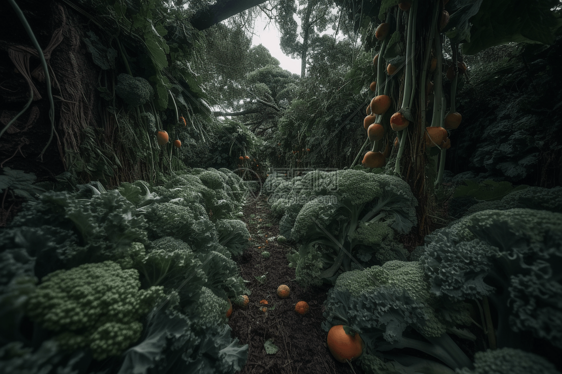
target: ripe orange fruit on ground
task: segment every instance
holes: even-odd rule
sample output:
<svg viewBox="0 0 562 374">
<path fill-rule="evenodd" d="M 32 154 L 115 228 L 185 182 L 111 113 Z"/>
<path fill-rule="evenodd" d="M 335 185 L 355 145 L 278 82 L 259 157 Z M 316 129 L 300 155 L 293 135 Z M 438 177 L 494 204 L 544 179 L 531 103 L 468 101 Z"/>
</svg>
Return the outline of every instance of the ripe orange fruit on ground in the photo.
<svg viewBox="0 0 562 374">
<path fill-rule="evenodd" d="M 243 301 L 243 307 L 246 307 L 249 303 L 249 297 L 246 295 L 242 295 Z"/>
<path fill-rule="evenodd" d="M 374 152 L 370 151 L 365 154 L 365 155 L 362 161 L 363 166 L 370 168 L 376 168 L 383 167 L 385 164 L 386 160 L 384 156 L 381 152 Z"/>
<path fill-rule="evenodd" d="M 296 304 L 295 309 L 295 311 L 300 314 L 303 315 L 307 314 L 309 311 L 309 304 L 304 301 L 300 301 Z"/>
<path fill-rule="evenodd" d="M 345 363 L 347 359 L 351 361 L 361 356 L 363 349 L 363 341 L 357 332 L 353 337 L 345 333 L 343 325 L 336 325 L 331 328 L 328 334 L 327 343 L 330 351 L 337 361 Z"/>
<path fill-rule="evenodd" d="M 179 140 L 175 140 L 173 144 L 176 148 L 180 148 L 181 146 L 181 141 Z"/>
<path fill-rule="evenodd" d="M 260 301 L 260 304 L 264 305 L 268 305 L 268 301 L 264 299 Z"/>
<path fill-rule="evenodd" d="M 284 285 L 280 285 L 277 290 L 277 295 L 281 298 L 285 298 L 289 297 L 290 293 L 290 290 L 288 286 Z"/>
</svg>

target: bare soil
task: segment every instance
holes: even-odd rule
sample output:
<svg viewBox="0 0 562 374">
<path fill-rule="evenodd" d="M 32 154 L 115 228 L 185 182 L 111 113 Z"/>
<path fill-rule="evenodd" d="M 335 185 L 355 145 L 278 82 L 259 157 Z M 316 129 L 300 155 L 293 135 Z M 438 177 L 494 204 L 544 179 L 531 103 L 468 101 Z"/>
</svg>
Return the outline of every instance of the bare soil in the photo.
<svg viewBox="0 0 562 374">
<path fill-rule="evenodd" d="M 261 197 L 244 208 L 244 220 L 247 224 L 251 235 L 251 244 L 244 254 L 235 259 L 239 264 L 242 277 L 246 280 L 250 281 L 247 285 L 251 292 L 249 305 L 245 309 L 235 307 L 229 321 L 234 336 L 238 338 L 242 344 L 249 344 L 248 361 L 240 374 L 354 374 L 363 374 L 362 370 L 355 365 L 352 371 L 349 365 L 337 362 L 330 353 L 326 343 L 327 333 L 321 329 L 323 306 L 329 287 L 304 289 L 295 282 L 295 270 L 288 267 L 287 255 L 294 247 L 289 244 L 279 244 L 276 239 L 279 234 L 278 222 L 271 215 L 265 198 Z M 303 316 L 294 311 L 297 301 L 306 301 L 310 307 L 309 313 Z M 278 285 L 287 285 L 291 291 L 288 298 L 282 299 L 276 293 Z M 263 344 L 269 339 L 273 339 L 272 343 L 280 349 L 274 354 L 267 354 Z M 261 309 L 260 300 L 268 300 L 268 310 L 264 313 Z M 266 279 L 262 284 L 256 277 L 266 274 Z M 262 257 L 263 250 L 271 253 L 269 258 Z"/>
</svg>

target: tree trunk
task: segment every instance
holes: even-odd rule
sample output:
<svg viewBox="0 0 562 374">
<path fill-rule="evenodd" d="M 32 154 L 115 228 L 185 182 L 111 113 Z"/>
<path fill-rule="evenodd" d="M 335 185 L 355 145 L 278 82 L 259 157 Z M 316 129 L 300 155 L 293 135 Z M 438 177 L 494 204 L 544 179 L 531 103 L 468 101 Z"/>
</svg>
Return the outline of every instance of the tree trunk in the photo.
<svg viewBox="0 0 562 374">
<path fill-rule="evenodd" d="M 315 3 L 316 2 L 312 0 L 308 2 L 306 14 L 303 20 L 303 41 L 301 55 L 301 78 L 304 78 L 306 74 L 306 58 L 308 50 L 308 42 L 310 31 L 310 17 Z"/>
<path fill-rule="evenodd" d="M 210 5 L 198 11 L 191 17 L 190 22 L 195 29 L 202 31 L 220 22 L 246 10 L 265 2 L 268 0 L 219 0 L 214 4 Z"/>
</svg>

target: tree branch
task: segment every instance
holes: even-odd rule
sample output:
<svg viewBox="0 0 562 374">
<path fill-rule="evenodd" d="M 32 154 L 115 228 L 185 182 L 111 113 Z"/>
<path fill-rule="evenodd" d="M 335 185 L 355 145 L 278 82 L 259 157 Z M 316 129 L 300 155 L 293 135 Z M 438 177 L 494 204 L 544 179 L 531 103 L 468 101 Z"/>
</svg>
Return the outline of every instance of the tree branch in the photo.
<svg viewBox="0 0 562 374">
<path fill-rule="evenodd" d="M 201 31 L 248 9 L 266 2 L 268 0 L 217 0 L 216 4 L 209 5 L 201 9 L 194 14 L 189 21 L 195 29 Z"/>
</svg>

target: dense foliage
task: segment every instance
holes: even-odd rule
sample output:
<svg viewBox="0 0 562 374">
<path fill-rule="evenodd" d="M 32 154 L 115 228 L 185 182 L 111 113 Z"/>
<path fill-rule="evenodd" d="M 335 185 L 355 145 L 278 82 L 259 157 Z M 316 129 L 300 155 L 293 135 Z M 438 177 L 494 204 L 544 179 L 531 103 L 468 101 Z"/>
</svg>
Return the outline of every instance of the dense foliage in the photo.
<svg viewBox="0 0 562 374">
<path fill-rule="evenodd" d="M 244 223 L 237 220 L 244 199 L 245 188 L 239 176 L 227 170 L 201 169 L 176 175 L 163 186 L 151 185 L 143 181 L 124 183 L 117 189 L 107 191 L 98 184 L 78 185 L 75 191 L 47 191 L 26 203 L 24 209 L 0 235 L 0 281 L 2 313 L 0 361 L 11 373 L 50 372 L 53 364 L 83 373 L 102 370 L 124 373 L 141 373 L 189 371 L 221 373 L 234 373 L 244 365 L 247 355 L 247 346 L 239 346 L 230 336 L 230 328 L 225 324 L 228 301 L 249 293 L 231 254 L 241 254 L 247 245 L 249 235 Z"/>
</svg>

